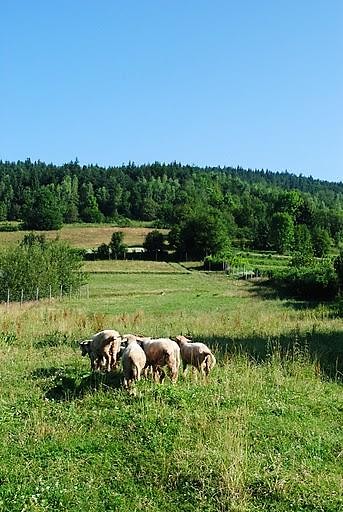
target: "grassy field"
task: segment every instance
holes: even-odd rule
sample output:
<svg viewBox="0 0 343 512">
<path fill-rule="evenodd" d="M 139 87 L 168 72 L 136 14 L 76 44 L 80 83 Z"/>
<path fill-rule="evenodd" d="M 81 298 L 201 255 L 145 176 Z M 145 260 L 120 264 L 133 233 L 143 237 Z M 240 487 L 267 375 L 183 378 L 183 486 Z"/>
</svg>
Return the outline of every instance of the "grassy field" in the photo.
<svg viewBox="0 0 343 512">
<path fill-rule="evenodd" d="M 333 306 L 310 304 L 277 299 L 259 282 L 235 281 L 220 273 L 190 272 L 161 273 L 161 263 L 151 263 L 142 271 L 141 262 L 109 262 L 114 270 L 105 270 L 96 262 L 87 266 L 90 271 L 89 294 L 36 304 L 1 306 L 0 371 L 0 510 L 5 512 L 30 511 L 101 512 L 170 511 L 239 512 L 280 511 L 334 512 L 343 510 L 343 433 L 342 428 L 343 322 Z M 143 380 L 137 385 L 137 396 L 130 396 L 121 389 L 121 374 L 90 375 L 89 361 L 80 357 L 78 341 L 105 327 L 151 335 L 171 335 L 191 332 L 196 339 L 210 343 L 219 362 L 206 383 L 190 373 L 174 386 L 168 381 L 162 385 Z M 138 273 L 128 273 L 128 263 L 137 265 Z"/>
<path fill-rule="evenodd" d="M 128 260 L 107 260 L 87 261 L 84 265 L 84 271 L 92 273 L 152 273 L 156 274 L 165 273 L 188 273 L 188 270 L 179 264 L 174 262 L 135 260 Z"/>
<path fill-rule="evenodd" d="M 41 232 L 37 231 L 38 234 L 45 234 L 47 239 L 54 239 L 57 237 L 68 242 L 71 246 L 79 248 L 95 248 L 104 243 L 109 243 L 113 232 L 121 230 L 124 234 L 124 243 L 130 246 L 141 246 L 146 236 L 153 228 L 145 226 L 129 227 L 118 227 L 114 225 L 78 224 L 64 225 L 60 231 L 47 231 Z M 4 248 L 15 244 L 25 236 L 29 231 L 15 231 L 13 232 L 0 232 L 0 248 Z M 165 232 L 164 229 L 159 231 Z"/>
</svg>

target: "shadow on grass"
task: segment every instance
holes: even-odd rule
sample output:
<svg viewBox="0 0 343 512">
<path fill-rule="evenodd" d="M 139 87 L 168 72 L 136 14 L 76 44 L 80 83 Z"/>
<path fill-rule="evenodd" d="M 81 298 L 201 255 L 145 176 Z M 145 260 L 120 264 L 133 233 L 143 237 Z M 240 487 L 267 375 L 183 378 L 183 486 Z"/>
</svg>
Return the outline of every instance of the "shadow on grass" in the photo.
<svg viewBox="0 0 343 512">
<path fill-rule="evenodd" d="M 280 299 L 283 300 L 283 306 L 298 310 L 309 310 L 314 309 L 321 305 L 325 304 L 325 308 L 329 310 L 329 314 L 326 315 L 330 318 L 343 318 L 343 298 L 329 299 L 312 300 L 301 298 L 297 298 L 285 287 L 275 284 L 269 280 L 262 279 L 256 282 L 251 282 L 250 293 L 254 294 L 263 299 L 270 300 Z"/>
<path fill-rule="evenodd" d="M 44 397 L 49 400 L 60 401 L 68 401 L 83 397 L 85 395 L 96 391 L 100 389 L 105 392 L 122 387 L 122 377 L 121 373 L 104 373 L 95 372 L 84 376 L 75 375 L 75 370 L 68 368 L 49 367 L 51 368 L 38 368 L 32 372 L 33 379 L 44 379 L 41 386 L 46 390 Z"/>
<path fill-rule="evenodd" d="M 215 336 L 205 337 L 198 337 L 193 341 L 200 341 L 212 347 L 219 360 L 231 355 L 242 354 L 246 355 L 253 361 L 257 363 L 262 363 L 270 359 L 271 355 L 277 351 L 284 360 L 294 360 L 302 358 L 315 362 L 318 366 L 318 371 L 324 378 L 337 381 L 343 383 L 343 332 L 337 331 L 326 333 L 319 333 L 314 330 L 309 332 L 301 333 L 295 330 L 286 334 L 278 336 L 266 338 L 259 336 L 240 338 L 219 337 Z"/>
<path fill-rule="evenodd" d="M 254 294 L 263 299 L 270 300 L 280 299 L 284 300 L 284 306 L 299 310 L 309 309 L 313 309 L 323 302 L 323 301 L 312 300 L 296 299 L 288 292 L 286 288 L 280 286 L 276 286 L 272 284 L 270 280 L 260 280 L 256 282 L 251 282 L 251 293 Z M 330 303 L 325 301 L 326 305 Z"/>
</svg>

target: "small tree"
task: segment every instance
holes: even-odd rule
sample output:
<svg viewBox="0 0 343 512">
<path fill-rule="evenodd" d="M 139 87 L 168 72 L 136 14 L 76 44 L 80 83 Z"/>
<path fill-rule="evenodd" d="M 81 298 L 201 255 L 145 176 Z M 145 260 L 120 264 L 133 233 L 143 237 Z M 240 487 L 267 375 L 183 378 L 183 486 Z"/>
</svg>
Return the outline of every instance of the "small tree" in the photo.
<svg viewBox="0 0 343 512">
<path fill-rule="evenodd" d="M 119 258 L 124 258 L 127 247 L 123 242 L 124 237 L 124 233 L 120 231 L 116 231 L 118 232 L 113 232 L 109 246 L 109 247 L 112 257 Z"/>
<path fill-rule="evenodd" d="M 157 259 L 162 259 L 165 254 L 164 236 L 159 230 L 154 230 L 148 233 L 143 244 L 144 249 L 146 250 L 146 254 L 148 258 Z"/>
</svg>

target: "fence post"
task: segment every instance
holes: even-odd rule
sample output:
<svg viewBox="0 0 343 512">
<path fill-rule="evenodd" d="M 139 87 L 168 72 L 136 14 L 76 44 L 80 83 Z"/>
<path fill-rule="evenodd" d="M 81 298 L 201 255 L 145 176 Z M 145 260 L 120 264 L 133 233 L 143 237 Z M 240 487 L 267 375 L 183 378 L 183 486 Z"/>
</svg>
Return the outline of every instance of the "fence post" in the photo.
<svg viewBox="0 0 343 512">
<path fill-rule="evenodd" d="M 49 299 L 51 303 L 52 295 L 52 288 L 50 284 L 49 287 Z"/>
<path fill-rule="evenodd" d="M 39 299 L 39 287 L 37 287 L 36 290 L 36 301 L 40 300 Z"/>
<path fill-rule="evenodd" d="M 24 292 L 22 288 L 21 290 L 21 299 L 20 303 L 21 307 L 23 303 L 23 296 Z"/>
<path fill-rule="evenodd" d="M 7 307 L 9 307 L 10 297 L 10 291 L 8 288 L 7 295 Z"/>
<path fill-rule="evenodd" d="M 87 299 L 89 299 L 90 293 L 89 288 L 89 284 L 87 284 Z"/>
<path fill-rule="evenodd" d="M 64 297 L 63 296 L 63 286 L 61 283 L 60 290 L 60 298 Z"/>
</svg>

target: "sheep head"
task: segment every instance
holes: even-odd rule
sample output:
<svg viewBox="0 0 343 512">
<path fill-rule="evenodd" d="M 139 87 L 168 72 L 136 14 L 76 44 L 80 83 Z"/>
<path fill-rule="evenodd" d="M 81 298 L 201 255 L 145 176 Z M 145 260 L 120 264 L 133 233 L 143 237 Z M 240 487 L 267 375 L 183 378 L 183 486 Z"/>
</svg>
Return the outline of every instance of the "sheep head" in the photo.
<svg viewBox="0 0 343 512">
<path fill-rule="evenodd" d="M 187 343 L 191 341 L 191 338 L 188 338 L 182 335 L 179 335 L 174 338 L 173 338 L 179 346 L 185 343 Z"/>
<path fill-rule="evenodd" d="M 80 341 L 79 345 L 81 352 L 81 354 L 83 357 L 90 353 L 90 341 L 92 340 L 86 340 L 81 342 Z"/>
</svg>

